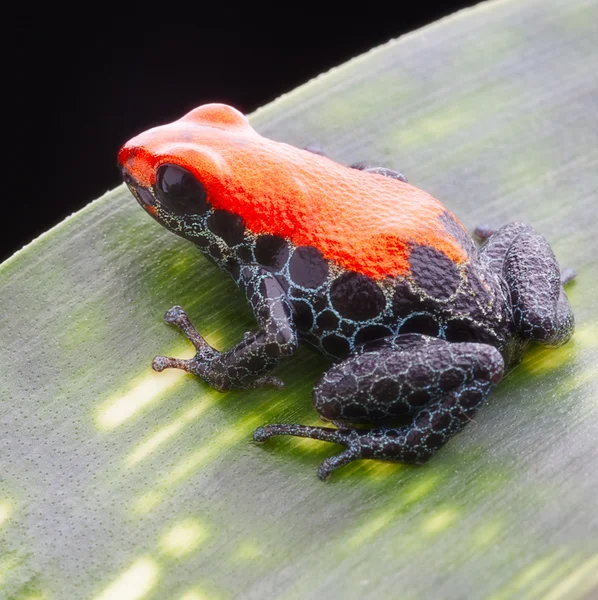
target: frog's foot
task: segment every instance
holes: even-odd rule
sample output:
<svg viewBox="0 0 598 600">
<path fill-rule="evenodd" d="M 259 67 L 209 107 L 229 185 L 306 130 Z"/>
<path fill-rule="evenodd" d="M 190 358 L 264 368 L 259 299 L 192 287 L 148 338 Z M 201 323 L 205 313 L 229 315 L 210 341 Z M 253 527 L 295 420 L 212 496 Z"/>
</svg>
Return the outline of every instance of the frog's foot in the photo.
<svg viewBox="0 0 598 600">
<path fill-rule="evenodd" d="M 167 324 L 172 324 L 179 328 L 194 346 L 199 351 L 211 351 L 214 355 L 218 352 L 210 346 L 192 324 L 184 310 L 179 305 L 174 306 L 165 313 L 164 320 Z M 158 371 L 173 366 L 176 368 L 184 368 L 178 365 L 165 365 Z M 156 360 L 167 357 L 156 357 Z M 177 359 L 167 359 L 170 360 L 179 360 Z M 181 361 L 185 363 L 190 361 Z"/>
<path fill-rule="evenodd" d="M 168 368 L 177 368 L 198 376 L 220 391 L 226 391 L 230 386 L 220 384 L 216 381 L 211 380 L 207 374 L 206 363 L 196 356 L 190 359 L 180 359 L 172 357 L 161 356 L 157 356 L 153 359 L 152 364 L 153 370 L 160 372 Z M 284 382 L 279 378 L 272 376 L 264 376 L 256 379 L 245 386 L 244 389 L 251 389 L 270 386 L 280 389 L 285 387 Z"/>
<path fill-rule="evenodd" d="M 219 353 L 209 345 L 193 325 L 184 310 L 179 306 L 174 306 L 165 313 L 164 320 L 167 324 L 172 324 L 179 328 L 192 343 L 197 351 L 195 357 L 188 359 L 184 359 L 162 356 L 156 356 L 152 362 L 152 367 L 155 371 L 160 372 L 168 368 L 177 368 L 198 375 L 200 372 L 200 367 L 201 363 L 214 358 Z"/>
<path fill-rule="evenodd" d="M 207 343 L 191 322 L 183 309 L 177 305 L 168 310 L 164 317 L 164 321 L 168 324 L 172 324 L 179 328 L 192 343 L 197 351 L 196 356 L 191 359 L 181 359 L 163 356 L 158 356 L 153 359 L 152 367 L 155 371 L 160 372 L 168 368 L 178 368 L 197 375 L 200 371 L 199 367 L 201 363 L 216 357 L 219 353 Z"/>
<path fill-rule="evenodd" d="M 355 460 L 362 459 L 374 459 L 416 464 L 423 464 L 436 452 L 437 446 L 427 448 L 424 444 L 419 451 L 412 448 L 408 436 L 413 430 L 408 427 L 377 427 L 373 429 L 357 429 L 338 422 L 339 429 L 291 424 L 276 424 L 259 427 L 254 433 L 253 440 L 261 444 L 271 437 L 281 435 L 309 438 L 344 445 L 347 450 L 323 461 L 317 471 L 318 477 L 322 480 L 328 479 L 333 471 Z"/>
<path fill-rule="evenodd" d="M 177 368 L 196 375 L 216 389 L 223 391 L 236 387 L 242 387 L 246 389 L 265 386 L 284 387 L 284 383 L 278 378 L 271 376 L 265 376 L 249 379 L 240 386 L 234 385 L 223 376 L 232 365 L 226 364 L 222 366 L 217 364 L 225 355 L 209 345 L 193 325 L 184 310 L 179 306 L 175 306 L 165 313 L 164 319 L 166 323 L 177 326 L 192 343 L 196 350 L 196 355 L 190 359 L 181 359 L 172 357 L 160 356 L 155 357 L 152 362 L 152 367 L 155 371 L 160 372 L 168 368 Z M 249 341 L 253 335 L 247 332 L 243 341 Z"/>
<path fill-rule="evenodd" d="M 344 427 L 338 429 L 290 424 L 274 424 L 256 428 L 253 438 L 255 442 L 263 443 L 272 436 L 287 435 L 308 438 L 344 445 L 347 449 L 342 453 L 327 459 L 321 464 L 318 470 L 318 477 L 323 480 L 328 479 L 332 471 L 354 460 L 371 456 L 364 452 L 364 447 L 361 443 L 366 436 L 362 435 L 370 432 L 366 430 L 357 430 Z"/>
</svg>

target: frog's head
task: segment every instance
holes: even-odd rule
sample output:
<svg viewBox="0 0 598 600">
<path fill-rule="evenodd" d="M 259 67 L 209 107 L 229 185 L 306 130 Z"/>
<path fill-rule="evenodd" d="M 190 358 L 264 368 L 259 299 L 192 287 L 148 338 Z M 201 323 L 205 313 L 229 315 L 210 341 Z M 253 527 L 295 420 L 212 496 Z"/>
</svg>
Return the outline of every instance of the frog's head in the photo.
<svg viewBox="0 0 598 600">
<path fill-rule="evenodd" d="M 220 104 L 209 104 L 197 108 L 175 122 L 151 129 L 133 138 L 122 147 L 118 155 L 118 162 L 125 182 L 141 206 L 157 220 L 175 233 L 191 239 L 198 228 L 202 216 L 211 209 L 214 201 L 234 189 L 234 174 L 232 166 L 238 163 L 238 149 L 250 142 L 252 137 L 258 137 L 244 116 L 234 108 Z"/>
</svg>

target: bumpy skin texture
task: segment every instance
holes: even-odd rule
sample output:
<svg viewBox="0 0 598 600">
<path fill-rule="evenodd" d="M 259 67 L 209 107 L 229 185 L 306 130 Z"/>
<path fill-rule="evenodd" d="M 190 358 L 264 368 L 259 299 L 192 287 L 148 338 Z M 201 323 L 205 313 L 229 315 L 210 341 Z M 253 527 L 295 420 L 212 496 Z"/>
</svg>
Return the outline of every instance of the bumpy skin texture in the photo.
<svg viewBox="0 0 598 600">
<path fill-rule="evenodd" d="M 329 441 L 346 446 L 346 451 L 324 462 L 318 474 L 323 478 L 342 465 L 359 458 L 374 458 L 422 464 L 470 420 L 508 367 L 517 363 L 530 340 L 557 346 L 569 340 L 573 330 L 573 316 L 563 289 L 559 267 L 545 238 L 528 226 L 515 222 L 495 232 L 485 227 L 477 231 L 486 244 L 479 250 L 456 219 L 436 200 L 411 185 L 396 171 L 359 162 L 348 169 L 320 155 L 260 138 L 237 110 L 221 105 L 206 105 L 174 123 L 145 132 L 127 143 L 118 155 L 124 178 L 140 204 L 165 227 L 196 244 L 203 253 L 234 279 L 252 307 L 259 327 L 229 351 L 219 352 L 206 343 L 179 306 L 168 311 L 165 321 L 179 326 L 198 351 L 191 361 L 157 356 L 153 364 L 155 370 L 174 367 L 190 371 L 220 391 L 283 383 L 267 374 L 283 359 L 292 355 L 301 339 L 338 361 L 314 388 L 314 406 L 323 419 L 332 421 L 338 429 L 282 424 L 264 426 L 255 432 L 254 439 L 260 443 L 275 435 L 292 435 Z"/>
</svg>

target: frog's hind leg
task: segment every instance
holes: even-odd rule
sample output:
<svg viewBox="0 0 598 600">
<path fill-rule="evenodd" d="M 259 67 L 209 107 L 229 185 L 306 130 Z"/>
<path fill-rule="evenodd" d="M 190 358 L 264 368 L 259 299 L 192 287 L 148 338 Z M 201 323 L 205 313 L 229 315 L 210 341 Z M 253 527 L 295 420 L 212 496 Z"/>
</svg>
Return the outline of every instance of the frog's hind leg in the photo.
<svg viewBox="0 0 598 600">
<path fill-rule="evenodd" d="M 564 269 L 562 273 L 551 249 L 545 238 L 531 227 L 521 223 L 512 223 L 493 233 L 480 251 L 481 260 L 493 271 L 506 282 L 509 288 L 513 310 L 514 323 L 521 337 L 550 345 L 560 345 L 568 341 L 572 334 L 574 326 L 573 314 L 563 286 L 575 277 L 575 272 L 571 269 Z"/>
<path fill-rule="evenodd" d="M 314 389 L 314 406 L 321 416 L 341 425 L 339 429 L 288 424 L 270 425 L 256 429 L 254 439 L 260 443 L 275 435 L 287 435 L 310 438 L 345 445 L 346 451 L 323 462 L 318 472 L 320 479 L 326 479 L 333 470 L 356 459 L 369 458 L 420 464 L 429 459 L 452 436 L 461 430 L 472 418 L 494 385 L 503 376 L 504 364 L 500 353 L 492 346 L 474 343 L 454 343 L 418 334 L 405 334 L 355 353 L 326 372 Z M 410 417 L 408 425 L 396 426 L 386 425 L 369 429 L 352 427 L 343 423 L 383 424 L 401 418 Z"/>
</svg>

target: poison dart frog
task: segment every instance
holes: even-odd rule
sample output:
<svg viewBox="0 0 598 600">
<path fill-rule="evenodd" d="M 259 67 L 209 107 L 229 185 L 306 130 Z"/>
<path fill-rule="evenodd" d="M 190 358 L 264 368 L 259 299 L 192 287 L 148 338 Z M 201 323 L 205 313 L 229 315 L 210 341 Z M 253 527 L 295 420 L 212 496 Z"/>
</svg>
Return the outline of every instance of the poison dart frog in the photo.
<svg viewBox="0 0 598 600">
<path fill-rule="evenodd" d="M 302 149 L 261 137 L 238 110 L 218 103 L 198 107 L 175 122 L 146 131 L 127 142 L 117 155 L 124 181 L 143 209 L 169 230 L 190 241 L 236 282 L 255 315 L 258 327 L 227 352 L 214 349 L 204 340 L 179 305 L 166 312 L 165 322 L 178 326 L 197 350 L 191 360 L 158 356 L 152 363 L 156 372 L 175 367 L 192 373 L 219 391 L 283 384 L 269 373 L 283 360 L 294 354 L 300 341 L 306 341 L 336 361 L 313 389 L 313 403 L 320 417 L 335 427 L 320 427 L 295 424 L 270 424 L 256 429 L 253 440 L 263 442 L 272 436 L 289 435 L 326 441 L 345 446 L 344 451 L 322 462 L 317 475 L 325 480 L 333 470 L 357 459 L 381 459 L 422 464 L 469 422 L 508 368 L 516 364 L 530 341 L 557 346 L 570 340 L 575 321 L 563 285 L 575 275 L 570 269 L 562 272 L 544 236 L 522 223 L 511 223 L 497 230 L 479 229 L 484 244 L 478 248 L 459 221 L 435 198 L 410 184 L 395 170 L 358 163 L 347 168 L 314 150 Z"/>
</svg>

